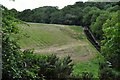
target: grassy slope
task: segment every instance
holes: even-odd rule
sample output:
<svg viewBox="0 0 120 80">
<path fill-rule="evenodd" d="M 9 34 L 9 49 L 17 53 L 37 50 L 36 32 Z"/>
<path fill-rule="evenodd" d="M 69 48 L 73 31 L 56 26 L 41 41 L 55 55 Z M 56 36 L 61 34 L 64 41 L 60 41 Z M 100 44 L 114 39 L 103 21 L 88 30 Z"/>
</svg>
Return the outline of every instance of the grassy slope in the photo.
<svg viewBox="0 0 120 80">
<path fill-rule="evenodd" d="M 96 50 L 86 38 L 83 32 L 82 28 L 81 28 L 78 26 L 74 26 L 60 25 L 50 24 L 46 24 L 30 23 L 29 26 L 25 25 L 21 25 L 22 29 L 22 34 L 26 35 L 22 37 L 19 42 L 20 42 L 22 48 L 34 48 L 35 50 L 39 50 L 44 49 L 43 51 L 44 55 L 45 53 L 49 54 L 50 53 L 54 53 L 61 57 L 61 56 L 63 57 L 67 55 L 70 55 L 72 58 L 75 64 L 73 72 L 74 75 L 78 75 L 80 73 L 84 71 L 92 72 L 96 78 L 98 74 L 98 64 L 99 60 L 101 60 L 98 54 L 97 54 L 98 52 Z M 50 52 L 46 49 L 49 48 L 54 50 Z M 61 50 L 57 50 L 56 48 L 60 48 L 61 48 Z M 72 46 L 67 46 L 70 44 Z M 55 48 L 56 49 L 56 53 L 55 50 Z M 38 53 L 40 53 L 39 51 Z M 63 47 L 63 50 L 62 48 Z"/>
<path fill-rule="evenodd" d="M 28 26 L 22 25 L 23 34 L 28 37 L 30 38 L 27 38 L 23 37 L 20 41 L 21 46 L 24 48 L 28 47 L 31 48 L 43 48 L 53 45 L 60 45 L 65 44 L 74 40 L 69 36 L 63 33 L 62 34 L 61 27 L 58 27 L 54 25 L 40 24 L 30 24 L 30 26 Z"/>
</svg>

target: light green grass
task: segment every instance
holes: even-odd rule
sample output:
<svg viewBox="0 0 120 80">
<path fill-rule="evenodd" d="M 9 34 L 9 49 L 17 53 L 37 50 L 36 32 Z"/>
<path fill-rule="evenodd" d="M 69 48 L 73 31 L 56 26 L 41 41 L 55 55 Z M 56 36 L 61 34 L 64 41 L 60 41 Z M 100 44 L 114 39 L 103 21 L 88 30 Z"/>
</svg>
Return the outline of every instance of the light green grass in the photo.
<svg viewBox="0 0 120 80">
<path fill-rule="evenodd" d="M 73 68 L 73 75 L 81 75 L 82 72 L 87 72 L 92 73 L 94 78 L 98 78 L 99 66 L 99 62 L 102 61 L 103 61 L 103 57 L 99 54 L 97 54 L 94 58 L 90 59 L 87 61 L 82 61 L 75 64 Z"/>
<path fill-rule="evenodd" d="M 62 28 L 62 31 L 70 36 L 75 39 L 80 40 L 86 40 L 86 37 L 81 26 L 66 26 L 66 28 Z"/>
<path fill-rule="evenodd" d="M 39 24 L 29 24 L 30 26 L 25 25 L 21 25 L 22 32 L 25 36 L 22 37 L 19 42 L 20 42 L 21 47 L 37 48 L 42 48 L 47 47 L 53 45 L 60 45 L 65 44 L 69 42 L 74 41 L 75 40 L 70 37 L 72 36 L 69 36 L 61 31 L 61 29 L 62 27 L 55 26 L 55 25 Z M 25 37 L 26 35 L 27 37 L 27 38 Z"/>
</svg>

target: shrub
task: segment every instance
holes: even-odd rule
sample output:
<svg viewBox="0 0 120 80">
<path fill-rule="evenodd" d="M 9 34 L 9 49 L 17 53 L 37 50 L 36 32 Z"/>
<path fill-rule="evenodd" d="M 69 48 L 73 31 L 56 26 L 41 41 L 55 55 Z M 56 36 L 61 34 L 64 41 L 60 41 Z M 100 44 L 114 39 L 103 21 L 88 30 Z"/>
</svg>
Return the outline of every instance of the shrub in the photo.
<svg viewBox="0 0 120 80">
<path fill-rule="evenodd" d="M 38 73 L 40 77 L 43 77 L 48 80 L 49 79 L 53 79 L 51 80 L 55 79 L 55 80 L 63 78 L 69 78 L 71 73 L 72 73 L 73 64 L 70 62 L 72 61 L 69 56 L 64 58 L 63 60 L 58 58 L 56 55 L 52 55 L 48 56 L 48 58 L 46 60 L 40 61 L 40 65 L 39 72 Z"/>
</svg>

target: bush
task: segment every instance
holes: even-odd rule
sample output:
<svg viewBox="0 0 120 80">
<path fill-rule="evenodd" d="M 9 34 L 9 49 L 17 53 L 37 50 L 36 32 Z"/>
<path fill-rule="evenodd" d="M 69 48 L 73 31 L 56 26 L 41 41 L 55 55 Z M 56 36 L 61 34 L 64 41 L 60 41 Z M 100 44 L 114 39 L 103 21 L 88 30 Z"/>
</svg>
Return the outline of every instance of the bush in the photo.
<svg viewBox="0 0 120 80">
<path fill-rule="evenodd" d="M 120 78 L 120 73 L 111 68 L 110 64 L 109 64 L 105 62 L 101 62 L 100 64 L 100 68 L 98 69 L 100 69 L 99 74 L 99 79 L 102 80 L 119 80 Z"/>
<path fill-rule="evenodd" d="M 49 78 L 49 80 L 52 79 L 53 80 L 53 79 L 57 80 L 63 78 L 69 78 L 71 73 L 72 73 L 73 64 L 70 62 L 72 61 L 69 56 L 64 58 L 65 59 L 60 59 L 56 56 L 54 55 L 52 55 L 48 56 L 48 58 L 46 60 L 40 61 L 39 65 L 40 64 L 39 72 L 38 73 L 40 77 L 43 77 L 48 80 Z"/>
</svg>

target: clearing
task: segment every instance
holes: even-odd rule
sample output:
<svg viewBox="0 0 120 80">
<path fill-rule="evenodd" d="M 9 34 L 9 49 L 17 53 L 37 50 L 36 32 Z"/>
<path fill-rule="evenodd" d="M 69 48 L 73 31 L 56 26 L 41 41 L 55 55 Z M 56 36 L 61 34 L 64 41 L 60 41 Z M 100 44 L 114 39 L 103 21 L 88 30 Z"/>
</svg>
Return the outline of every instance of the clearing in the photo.
<svg viewBox="0 0 120 80">
<path fill-rule="evenodd" d="M 85 60 L 89 59 L 94 56 L 97 52 L 94 48 L 89 42 L 86 38 L 82 30 L 83 29 L 78 26 L 71 26 L 63 25 L 47 24 L 31 23 L 30 22 L 28 27 L 27 25 L 22 25 L 22 31 L 24 36 L 20 39 L 20 43 L 22 48 L 22 50 L 27 49 L 34 48 L 35 52 L 35 53 L 48 54 L 56 54 L 61 57 L 64 57 L 68 55 L 71 56 L 72 60 L 76 62 L 76 61 Z"/>
<path fill-rule="evenodd" d="M 75 64 L 73 73 L 76 75 L 80 73 L 85 69 L 85 71 L 90 71 L 97 76 L 98 68 L 98 60 L 96 60 L 96 57 L 98 57 L 98 52 L 93 46 L 87 39 L 81 27 L 79 26 L 73 26 L 63 25 L 51 24 L 33 23 L 27 23 L 30 25 L 28 26 L 24 24 L 20 25 L 22 34 L 24 36 L 19 36 L 20 39 L 19 42 L 22 48 L 21 50 L 29 49 L 33 49 L 34 48 L 35 53 L 38 54 L 44 54 L 48 55 L 51 54 L 55 54 L 60 57 L 64 57 L 69 55 L 72 59 Z M 96 69 L 94 69 L 90 70 L 91 68 L 96 67 Z M 81 68 L 85 66 L 87 67 L 83 68 Z M 82 65 L 83 64 L 85 65 Z"/>
</svg>

